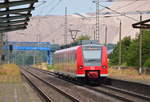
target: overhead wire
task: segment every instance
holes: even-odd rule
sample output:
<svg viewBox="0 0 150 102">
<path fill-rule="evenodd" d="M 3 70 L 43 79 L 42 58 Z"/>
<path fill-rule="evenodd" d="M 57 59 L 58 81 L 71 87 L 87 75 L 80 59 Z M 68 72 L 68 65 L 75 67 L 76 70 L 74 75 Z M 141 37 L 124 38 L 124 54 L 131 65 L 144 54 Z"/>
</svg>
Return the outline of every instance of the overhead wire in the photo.
<svg viewBox="0 0 150 102">
<path fill-rule="evenodd" d="M 55 1 L 56 0 L 51 0 L 50 4 L 53 4 Z"/>
<path fill-rule="evenodd" d="M 45 0 L 41 0 L 43 1 L 38 1 L 38 3 L 36 3 L 35 8 L 36 10 L 34 11 L 39 10 L 39 13 L 34 16 L 38 16 L 38 15 L 43 13 L 44 9 L 43 11 L 43 6 L 41 9 L 41 5 L 42 6 L 48 2 Z"/>
<path fill-rule="evenodd" d="M 38 5 L 34 7 L 38 8 L 48 2 L 44 0 L 42 1 L 37 2 L 41 4 Z"/>
<path fill-rule="evenodd" d="M 125 14 L 112 9 L 106 6 L 99 4 L 100 6 L 105 8 L 111 11 L 121 15 L 122 16 L 124 16 L 135 21 L 140 21 L 132 17 L 128 16 Z"/>
<path fill-rule="evenodd" d="M 136 7 L 135 9 L 139 8 L 139 7 L 144 5 L 148 2 L 145 2 L 141 4 Z"/>
<path fill-rule="evenodd" d="M 48 13 L 51 13 L 55 8 L 59 6 L 59 4 L 64 0 L 58 0 L 58 1 L 53 7 L 52 6 L 50 10 L 48 10 Z"/>
<path fill-rule="evenodd" d="M 147 1 L 145 0 L 101 0 L 101 2 L 116 2 L 129 1 Z"/>
<path fill-rule="evenodd" d="M 117 8 L 118 9 L 122 9 L 126 7 L 136 3 L 138 1 L 133 1 L 129 3 L 127 3 L 127 4 Z"/>
<path fill-rule="evenodd" d="M 125 16 L 135 21 L 139 21 L 134 18 L 126 15 L 122 13 L 117 11 L 105 6 L 101 5 L 99 5 L 111 11 L 121 15 L 124 16 Z M 53 5 L 49 11 L 48 9 L 48 13 L 51 13 L 55 8 L 56 10 L 56 6 L 57 8 L 63 0 L 58 0 L 56 4 L 54 6 Z M 130 4 L 134 3 L 132 2 L 133 3 L 129 3 L 129 4 L 122 7 L 120 9 L 129 5 Z M 144 1 L 142 0 L 134 0 L 135 1 L 133 2 L 139 1 Z M 52 0 L 51 3 L 52 3 L 56 0 Z M 117 1 L 115 0 L 107 0 L 110 1 Z M 127 0 L 119 0 L 121 1 L 127 1 Z M 129 1 L 133 1 L 133 0 L 128 0 Z M 116 0 L 118 1 L 120 1 L 118 0 Z M 41 5 L 40 4 L 40 6 L 41 6 Z"/>
<path fill-rule="evenodd" d="M 47 6 L 49 9 L 50 6 L 54 6 L 52 5 L 57 1 L 55 0 L 50 0 L 52 1 L 48 1 L 47 3 L 48 4 L 44 6 L 46 7 L 42 7 L 47 9 L 45 11 L 48 11 Z M 45 13 L 44 17 L 45 15 L 46 17 L 46 12 Z"/>
<path fill-rule="evenodd" d="M 35 5 L 36 10 L 38 8 L 40 8 L 40 10 L 39 14 L 36 14 L 39 15 L 40 13 L 40 15 L 46 10 L 43 10 L 47 7 L 48 7 L 53 4 L 56 0 L 46 1 L 48 0 L 42 0 L 38 1 L 37 5 Z M 47 6 L 48 2 L 50 5 Z M 46 6 L 43 6 L 44 5 Z M 41 7 L 41 6 L 42 6 L 43 7 Z"/>
<path fill-rule="evenodd" d="M 115 2 L 118 1 L 119 2 L 120 1 L 121 2 L 121 1 L 128 1 L 129 3 L 126 4 L 122 6 L 115 9 L 122 9 L 137 2 L 137 1 L 143 1 L 143 0 L 101 0 L 101 2 Z M 101 9 L 100 12 L 104 11 L 105 9 Z M 145 0 L 144 0 L 145 1 Z"/>
</svg>

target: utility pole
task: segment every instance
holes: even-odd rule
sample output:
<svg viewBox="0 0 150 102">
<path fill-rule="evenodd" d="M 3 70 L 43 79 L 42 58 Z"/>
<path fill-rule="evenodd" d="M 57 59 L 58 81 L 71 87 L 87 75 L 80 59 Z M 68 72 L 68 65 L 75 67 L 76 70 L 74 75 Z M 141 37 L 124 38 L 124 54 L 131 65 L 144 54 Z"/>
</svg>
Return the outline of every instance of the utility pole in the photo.
<svg viewBox="0 0 150 102">
<path fill-rule="evenodd" d="M 80 30 L 69 30 L 71 34 L 71 38 L 72 38 L 74 42 L 76 38 L 78 32 L 80 32 Z"/>
<path fill-rule="evenodd" d="M 122 57 L 122 50 L 121 52 L 122 48 L 121 49 L 122 46 L 121 40 L 121 36 L 122 28 L 121 30 L 122 26 L 121 20 L 120 19 L 119 30 L 119 69 L 120 69 Z"/>
<path fill-rule="evenodd" d="M 95 38 L 94 39 L 99 41 L 100 39 L 99 26 L 99 2 L 100 4 L 99 0 L 95 0 L 92 2 L 96 4 L 96 31 Z"/>
<path fill-rule="evenodd" d="M 96 37 L 95 35 L 96 38 L 95 39 L 99 41 L 100 39 L 99 26 L 99 0 L 94 1 L 96 2 Z"/>
<path fill-rule="evenodd" d="M 94 40 L 97 40 L 95 38 L 97 37 L 95 37 L 96 33 L 94 28 Z"/>
<path fill-rule="evenodd" d="M 107 25 L 106 24 L 102 24 L 105 26 L 105 42 L 104 43 L 106 47 L 107 44 Z"/>
<path fill-rule="evenodd" d="M 67 7 L 65 7 L 65 25 L 64 38 L 64 44 L 67 44 L 67 36 L 68 28 L 68 24 L 67 11 Z"/>
<path fill-rule="evenodd" d="M 143 34 L 141 27 L 140 29 L 139 42 L 139 74 L 142 74 L 142 32 Z M 142 12 L 140 12 L 140 23 L 142 20 Z"/>
<path fill-rule="evenodd" d="M 14 54 L 14 64 L 16 64 L 16 53 L 17 53 L 15 49 Z"/>
<path fill-rule="evenodd" d="M 9 62 L 9 55 L 10 57 L 9 49 L 6 49 L 6 60 L 8 64 Z M 5 33 L 5 46 L 9 47 L 7 46 L 9 46 L 8 43 L 8 33 Z"/>
<path fill-rule="evenodd" d="M 37 64 L 36 63 L 36 53 L 37 55 L 36 50 L 35 48 L 33 51 L 33 65 Z M 36 34 L 35 38 L 36 36 L 35 41 L 35 42 L 40 42 L 39 41 L 39 34 Z M 38 47 L 39 45 L 39 43 L 38 43 Z"/>
<path fill-rule="evenodd" d="M 36 54 L 34 49 L 33 61 L 33 65 L 37 64 L 36 63 Z"/>
<path fill-rule="evenodd" d="M 107 24 L 105 27 L 105 47 L 107 44 Z"/>
<path fill-rule="evenodd" d="M 25 66 L 25 54 L 22 50 L 22 65 Z"/>
</svg>

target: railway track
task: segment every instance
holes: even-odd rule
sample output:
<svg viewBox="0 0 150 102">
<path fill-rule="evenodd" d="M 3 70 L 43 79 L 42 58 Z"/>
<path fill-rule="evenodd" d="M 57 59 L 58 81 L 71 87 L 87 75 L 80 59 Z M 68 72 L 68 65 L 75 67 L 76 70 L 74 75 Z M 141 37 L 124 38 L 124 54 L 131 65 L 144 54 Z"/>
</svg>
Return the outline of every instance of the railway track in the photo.
<svg viewBox="0 0 150 102">
<path fill-rule="evenodd" d="M 111 82 L 111 86 L 113 87 L 120 88 L 125 90 L 132 91 L 135 93 L 142 94 L 140 95 L 145 95 L 149 97 L 150 97 L 150 85 L 149 85 L 145 83 L 146 84 L 135 82 L 131 82 L 126 80 L 122 80 L 118 79 L 110 78 Z"/>
<path fill-rule="evenodd" d="M 96 91 L 94 92 L 102 93 L 115 98 L 126 102 L 149 102 L 150 100 L 150 98 L 145 96 L 134 93 L 124 90 L 115 88 L 116 87 L 113 87 L 105 85 L 100 85 L 102 86 L 94 87 L 84 86 L 87 88 Z"/>
<path fill-rule="evenodd" d="M 67 81 L 80 85 L 89 90 L 93 91 L 97 93 L 101 93 L 106 95 L 117 99 L 122 101 L 129 102 L 148 102 L 150 101 L 150 97 L 142 95 L 143 94 L 134 93 L 136 92 L 129 91 L 122 89 L 117 88 L 109 85 L 102 84 L 99 86 L 94 87 L 92 86 L 86 85 L 82 83 L 79 83 L 75 81 L 69 80 L 67 80 Z M 48 74 L 54 76 L 55 76 L 55 74 L 51 72 L 46 71 L 39 69 L 35 69 L 33 70 L 37 70 L 43 73 Z M 65 78 L 64 80 L 66 80 Z"/>
<path fill-rule="evenodd" d="M 37 75 L 31 71 L 29 71 L 24 68 L 21 69 L 22 73 L 25 77 L 37 91 L 38 91 L 42 98 L 43 100 L 44 98 L 45 102 L 79 102 L 79 100 L 72 96 L 61 90 L 51 83 L 50 83 L 47 81 L 41 78 Z M 54 95 L 50 95 L 52 94 L 51 91 L 52 90 L 53 90 L 52 92 L 56 94 Z"/>
<path fill-rule="evenodd" d="M 43 90 L 36 85 L 34 83 L 30 78 L 30 77 L 25 74 L 26 73 L 22 71 L 22 74 L 26 79 L 29 83 L 30 84 L 31 84 L 34 89 L 38 92 L 39 95 L 40 93 L 41 98 L 45 100 L 45 102 L 53 102 L 53 100 L 49 97 L 47 95 L 44 91 L 41 91 Z"/>
<path fill-rule="evenodd" d="M 130 95 L 131 96 L 137 97 L 145 100 L 150 100 L 150 97 L 148 96 L 137 93 L 130 91 L 126 91 L 128 90 L 121 89 L 111 86 L 105 85 L 101 85 L 101 87 L 102 87 L 113 90 L 119 92 Z"/>
</svg>

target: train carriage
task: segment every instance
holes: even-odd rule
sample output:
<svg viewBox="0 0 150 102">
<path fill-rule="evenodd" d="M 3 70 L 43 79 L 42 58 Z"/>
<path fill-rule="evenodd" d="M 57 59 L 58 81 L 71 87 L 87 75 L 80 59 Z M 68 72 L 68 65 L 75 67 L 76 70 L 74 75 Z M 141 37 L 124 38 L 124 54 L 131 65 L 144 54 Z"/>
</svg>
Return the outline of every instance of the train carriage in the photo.
<svg viewBox="0 0 150 102">
<path fill-rule="evenodd" d="M 103 78 L 108 76 L 108 69 L 107 52 L 107 48 L 98 44 L 87 44 L 85 45 L 81 45 L 73 47 L 60 50 L 56 51 L 54 54 L 54 65 L 55 67 L 54 72 L 60 75 L 63 75 L 71 77 L 79 78 L 94 79 L 98 79 Z"/>
</svg>

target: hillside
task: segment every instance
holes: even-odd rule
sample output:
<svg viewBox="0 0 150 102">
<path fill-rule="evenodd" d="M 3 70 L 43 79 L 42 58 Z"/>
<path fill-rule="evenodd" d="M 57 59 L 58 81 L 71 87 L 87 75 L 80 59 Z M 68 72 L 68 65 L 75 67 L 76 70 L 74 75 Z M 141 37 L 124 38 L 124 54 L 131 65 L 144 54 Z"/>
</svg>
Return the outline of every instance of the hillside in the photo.
<svg viewBox="0 0 150 102">
<path fill-rule="evenodd" d="M 38 16 L 36 17 L 32 17 L 30 22 L 28 26 L 28 29 L 19 31 L 10 32 L 8 33 L 8 37 L 10 41 L 36 41 L 49 42 L 63 44 L 64 42 L 64 16 L 48 16 L 42 17 Z M 138 21 L 135 21 L 126 17 L 120 16 L 115 17 L 103 18 L 100 15 L 100 42 L 103 43 L 104 43 L 104 37 L 105 28 L 104 24 L 107 25 L 108 29 L 108 43 L 115 43 L 118 41 L 119 29 L 119 22 L 118 18 L 121 20 L 122 24 L 122 38 L 126 36 L 130 36 L 133 38 L 135 38 L 137 33 L 140 31 L 136 29 L 133 29 L 131 25 Z M 68 29 L 77 29 L 81 31 L 81 32 L 78 33 L 78 36 L 83 35 L 89 35 L 93 40 L 94 36 L 95 20 L 96 19 L 82 19 L 79 17 L 75 15 L 68 15 Z M 116 10 L 120 12 L 139 11 L 145 11 L 150 10 L 149 6 L 150 4 L 150 2 L 146 2 L 149 0 L 145 0 L 143 1 L 139 1 L 121 2 L 117 2 L 113 3 L 110 7 L 111 9 Z M 134 18 L 138 20 L 140 15 L 127 15 Z M 150 18 L 150 15 L 147 15 L 143 14 L 143 20 L 146 19 Z M 69 30 L 68 32 L 68 42 L 70 42 L 72 41 Z M 92 13 L 87 14 L 90 16 L 96 16 L 94 15 L 96 14 Z M 110 10 L 108 10 L 104 9 L 100 11 L 102 12 L 106 12 Z"/>
</svg>

